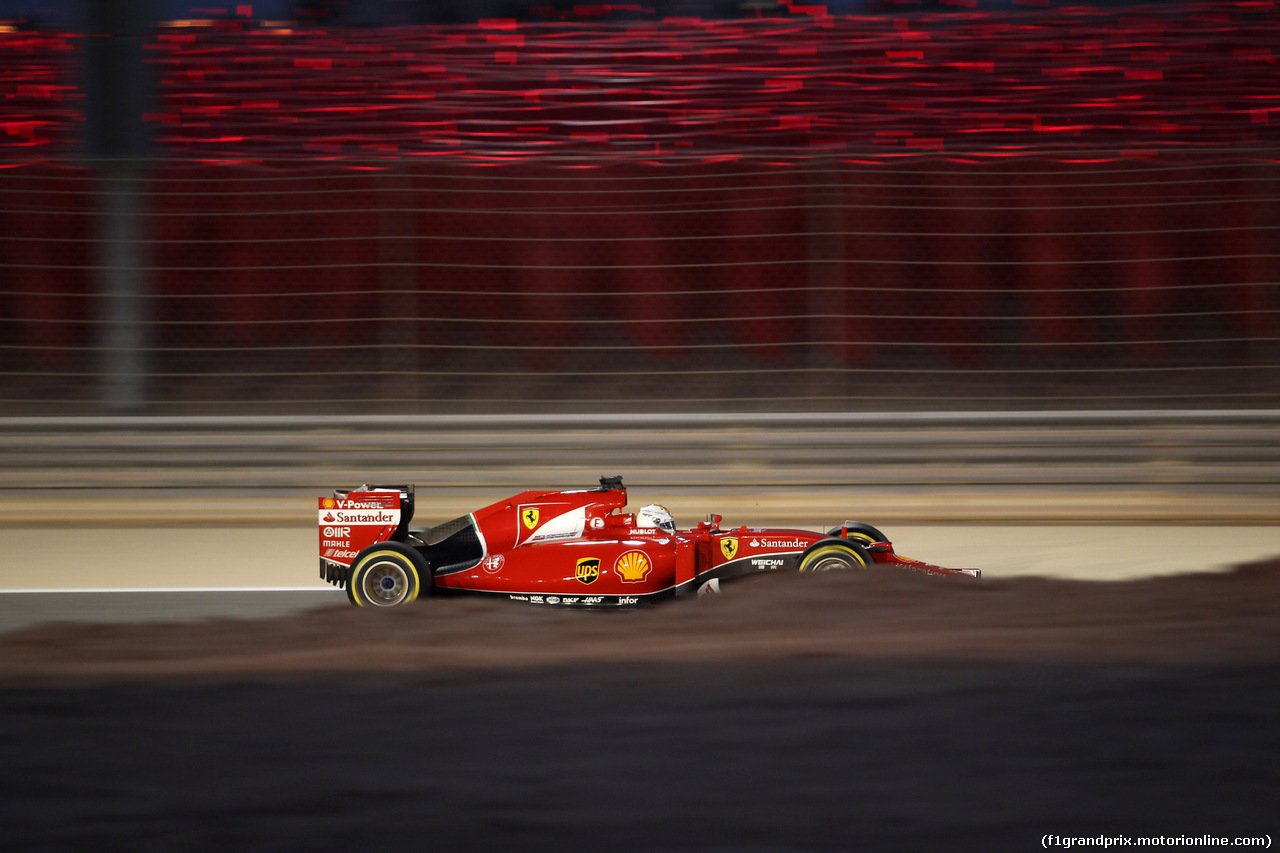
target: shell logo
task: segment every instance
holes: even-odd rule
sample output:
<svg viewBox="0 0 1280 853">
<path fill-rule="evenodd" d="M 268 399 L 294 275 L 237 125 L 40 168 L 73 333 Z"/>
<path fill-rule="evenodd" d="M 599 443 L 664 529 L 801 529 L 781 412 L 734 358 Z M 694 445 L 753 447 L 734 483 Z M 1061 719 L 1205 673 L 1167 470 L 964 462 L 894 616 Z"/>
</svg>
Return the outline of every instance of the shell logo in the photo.
<svg viewBox="0 0 1280 853">
<path fill-rule="evenodd" d="M 334 499 L 330 498 L 325 498 L 323 501 L 323 509 L 332 509 L 336 506 Z"/>
<path fill-rule="evenodd" d="M 623 582 L 636 583 L 643 581 L 652 568 L 650 561 L 646 554 L 641 551 L 630 551 L 623 554 L 617 559 L 614 568 L 621 578 Z"/>
</svg>

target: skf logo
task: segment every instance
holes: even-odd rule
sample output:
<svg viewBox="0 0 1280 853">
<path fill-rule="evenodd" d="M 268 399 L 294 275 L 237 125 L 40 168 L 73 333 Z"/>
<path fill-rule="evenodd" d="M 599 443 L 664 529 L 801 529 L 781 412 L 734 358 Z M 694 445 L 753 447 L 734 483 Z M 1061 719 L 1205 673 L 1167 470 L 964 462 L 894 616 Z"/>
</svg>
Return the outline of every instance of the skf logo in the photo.
<svg viewBox="0 0 1280 853">
<path fill-rule="evenodd" d="M 731 560 L 735 558 L 739 550 L 737 537 L 723 537 L 720 541 L 720 548 L 723 555 L 726 560 Z"/>
<path fill-rule="evenodd" d="M 581 558 L 577 560 L 575 572 L 576 579 L 582 583 L 588 585 L 596 581 L 599 577 L 601 560 L 598 558 Z"/>
<path fill-rule="evenodd" d="M 620 576 L 623 582 L 636 583 L 643 581 L 651 569 L 651 564 L 646 554 L 640 551 L 630 551 L 620 556 L 615 564 L 615 570 Z"/>
<path fill-rule="evenodd" d="M 536 507 L 531 507 L 523 510 L 521 515 L 524 526 L 531 531 L 537 527 L 540 516 L 540 510 Z"/>
</svg>

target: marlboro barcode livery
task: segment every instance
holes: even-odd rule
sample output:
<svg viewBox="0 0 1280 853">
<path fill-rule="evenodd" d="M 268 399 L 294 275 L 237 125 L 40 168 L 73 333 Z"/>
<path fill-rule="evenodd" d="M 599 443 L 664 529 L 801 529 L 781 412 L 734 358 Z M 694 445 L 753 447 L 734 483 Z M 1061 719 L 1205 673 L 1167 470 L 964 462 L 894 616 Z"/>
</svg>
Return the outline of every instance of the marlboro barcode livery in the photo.
<svg viewBox="0 0 1280 853">
<path fill-rule="evenodd" d="M 346 590 L 353 605 L 390 606 L 408 603 L 427 593 L 470 592 L 549 606 L 589 608 L 629 607 L 683 595 L 717 592 L 721 581 L 759 572 L 793 570 L 802 572 L 903 568 L 939 575 L 980 576 L 977 569 L 950 569 L 897 556 L 887 537 L 870 525 L 848 522 L 825 533 L 796 529 L 722 528 L 719 514 L 691 528 L 678 528 L 668 510 L 654 503 L 626 513 L 627 493 L 620 476 L 601 477 L 599 488 L 562 491 L 526 491 L 431 528 L 409 527 L 414 508 L 413 485 L 363 486 L 319 499 L 320 577 Z"/>
</svg>

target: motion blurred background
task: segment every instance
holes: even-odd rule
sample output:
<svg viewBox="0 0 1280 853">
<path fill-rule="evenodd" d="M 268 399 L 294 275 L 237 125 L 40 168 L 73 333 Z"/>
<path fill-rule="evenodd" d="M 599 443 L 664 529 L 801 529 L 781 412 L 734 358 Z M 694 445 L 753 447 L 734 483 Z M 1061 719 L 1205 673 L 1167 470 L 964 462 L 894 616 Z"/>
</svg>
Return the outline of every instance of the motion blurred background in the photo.
<svg viewBox="0 0 1280 853">
<path fill-rule="evenodd" d="M 0 8 L 0 430 L 12 520 L 48 518 L 36 497 L 156 498 L 144 514 L 175 513 L 173 498 L 254 493 L 269 516 L 280 498 L 382 477 L 499 496 L 524 485 L 572 486 L 614 469 L 655 488 L 696 488 L 752 497 L 776 488 L 870 489 L 891 517 L 967 517 L 953 493 L 1005 490 L 994 516 L 1275 521 L 1280 348 L 1278 344 L 1280 21 L 1274 1 L 1053 4 L 1050 0 L 802 3 L 761 0 L 600 4 L 335 0 L 250 2 L 2 0 Z M 1082 489 L 1109 497 L 1074 509 L 1025 497 Z"/>
<path fill-rule="evenodd" d="M 260 850 L 555 850 L 1026 850 L 1054 836 L 1220 837 L 1270 845 L 1280 779 L 1280 572 L 1280 287 L 1280 17 L 1275 0 L 1062 3 L 1057 0 L 646 0 L 612 3 L 386 0 L 0 0 L 0 601 L 0 818 L 6 850 Z M 829 529 L 847 518 L 875 523 L 910 557 L 985 570 L 978 584 L 872 571 L 750 579 L 716 597 L 605 616 L 488 600 L 440 599 L 380 614 L 358 610 L 317 578 L 315 495 L 365 482 L 417 484 L 418 523 L 434 524 L 526 488 L 586 488 L 605 473 L 623 473 L 634 506 L 660 499 L 687 526 L 714 510 L 727 522 Z"/>
</svg>

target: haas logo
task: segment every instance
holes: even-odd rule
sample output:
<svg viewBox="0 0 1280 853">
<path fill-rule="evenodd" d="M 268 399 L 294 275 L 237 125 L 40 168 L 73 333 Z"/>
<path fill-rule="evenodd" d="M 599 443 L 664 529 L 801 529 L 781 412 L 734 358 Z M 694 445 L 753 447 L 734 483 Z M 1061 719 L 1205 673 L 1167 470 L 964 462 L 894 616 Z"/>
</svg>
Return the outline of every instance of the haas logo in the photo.
<svg viewBox="0 0 1280 853">
<path fill-rule="evenodd" d="M 731 560 L 735 558 L 739 550 L 737 537 L 725 537 L 720 540 L 720 548 L 723 555 L 726 560 Z"/>
<path fill-rule="evenodd" d="M 540 515 L 540 510 L 536 507 L 531 507 L 522 509 L 521 516 L 524 526 L 531 531 L 538 526 Z"/>
</svg>

